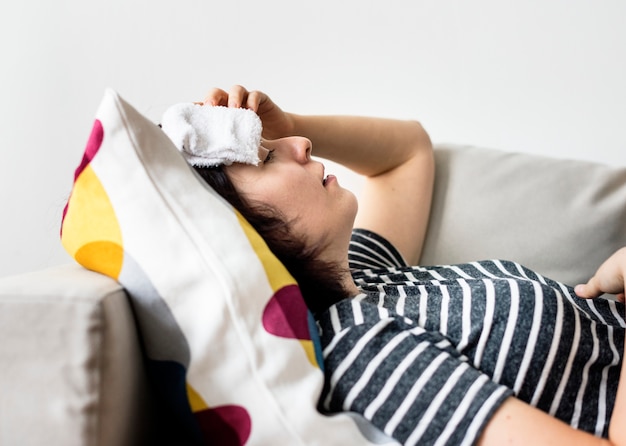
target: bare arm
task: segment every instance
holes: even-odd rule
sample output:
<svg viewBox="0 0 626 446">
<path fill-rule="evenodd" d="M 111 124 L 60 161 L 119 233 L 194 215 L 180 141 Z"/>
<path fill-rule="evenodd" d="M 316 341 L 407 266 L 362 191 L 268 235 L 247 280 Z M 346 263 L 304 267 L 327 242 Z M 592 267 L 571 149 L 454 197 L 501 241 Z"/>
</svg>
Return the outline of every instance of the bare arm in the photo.
<svg viewBox="0 0 626 446">
<path fill-rule="evenodd" d="M 609 445 L 622 443 L 613 443 L 605 439 L 600 438 L 583 431 L 575 429 L 563 422 L 511 396 L 495 413 L 493 417 L 489 422 L 479 440 L 478 445 L 485 446 L 517 445 L 521 446 L 534 445 L 568 445 L 573 446 L 582 445 Z"/>
<path fill-rule="evenodd" d="M 313 143 L 313 154 L 339 163 L 364 176 L 365 180 L 355 226 L 374 231 L 388 239 L 401 253 L 409 263 L 418 263 L 423 245 L 430 212 L 434 174 L 434 162 L 431 143 L 427 133 L 418 122 L 375 118 L 339 116 L 309 116 L 291 115 L 294 123 L 294 133 L 308 137 Z"/>
</svg>

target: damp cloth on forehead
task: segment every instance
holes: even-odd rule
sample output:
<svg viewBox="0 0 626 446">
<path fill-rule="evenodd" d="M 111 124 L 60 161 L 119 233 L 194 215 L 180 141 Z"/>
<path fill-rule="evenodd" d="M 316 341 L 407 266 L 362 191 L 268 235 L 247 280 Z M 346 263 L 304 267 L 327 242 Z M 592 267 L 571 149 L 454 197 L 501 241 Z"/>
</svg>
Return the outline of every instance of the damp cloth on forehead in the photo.
<svg viewBox="0 0 626 446">
<path fill-rule="evenodd" d="M 163 130 L 192 166 L 207 167 L 222 165 L 229 165 L 233 163 L 242 163 L 255 165 L 259 164 L 258 151 L 261 140 L 262 125 L 259 117 L 255 112 L 249 109 L 202 105 L 191 103 L 180 103 L 172 106 L 166 110 L 162 117 L 161 126 Z"/>
</svg>

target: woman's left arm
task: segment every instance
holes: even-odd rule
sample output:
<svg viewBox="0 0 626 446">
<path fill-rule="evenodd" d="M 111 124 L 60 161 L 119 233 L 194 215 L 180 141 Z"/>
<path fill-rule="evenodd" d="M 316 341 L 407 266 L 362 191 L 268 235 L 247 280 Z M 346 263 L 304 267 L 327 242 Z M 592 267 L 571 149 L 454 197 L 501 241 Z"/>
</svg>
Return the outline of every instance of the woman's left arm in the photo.
<svg viewBox="0 0 626 446">
<path fill-rule="evenodd" d="M 421 253 L 429 219 L 434 177 L 434 159 L 430 138 L 419 122 L 365 117 L 337 116 L 312 116 L 289 114 L 293 127 L 293 134 L 307 137 L 313 142 L 313 154 L 339 163 L 364 176 L 365 182 L 360 198 L 356 226 L 373 231 L 388 239 L 400 252 L 409 264 L 418 263 Z"/>
</svg>

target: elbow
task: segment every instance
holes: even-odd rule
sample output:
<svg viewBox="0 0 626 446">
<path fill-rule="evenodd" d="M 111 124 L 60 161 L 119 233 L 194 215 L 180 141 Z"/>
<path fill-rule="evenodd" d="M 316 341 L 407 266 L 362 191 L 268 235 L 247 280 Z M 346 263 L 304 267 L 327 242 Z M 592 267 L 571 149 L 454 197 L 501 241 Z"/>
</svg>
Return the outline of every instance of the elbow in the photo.
<svg viewBox="0 0 626 446">
<path fill-rule="evenodd" d="M 426 130 L 423 126 L 420 121 L 410 121 L 413 125 L 414 138 L 417 143 L 419 149 L 425 151 L 432 151 L 433 147 L 432 142 L 430 136 Z"/>
</svg>

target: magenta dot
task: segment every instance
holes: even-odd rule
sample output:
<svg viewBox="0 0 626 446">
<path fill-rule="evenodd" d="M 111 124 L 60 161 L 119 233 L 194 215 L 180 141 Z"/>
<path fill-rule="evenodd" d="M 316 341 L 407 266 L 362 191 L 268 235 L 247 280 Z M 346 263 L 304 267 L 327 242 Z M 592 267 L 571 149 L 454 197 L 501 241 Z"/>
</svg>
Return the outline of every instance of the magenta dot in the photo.
<svg viewBox="0 0 626 446">
<path fill-rule="evenodd" d="M 94 157 L 98 151 L 102 143 L 104 136 L 104 132 L 102 124 L 97 118 L 93 125 L 91 133 L 89 138 L 81 161 L 74 174 L 74 182 Z M 62 237 L 62 225 L 68 211 L 69 199 L 63 210 L 61 224 L 61 228 L 60 232 Z"/>
<path fill-rule="evenodd" d="M 92 128 L 92 130 L 85 149 L 81 162 L 75 171 L 74 180 L 78 177 L 89 163 L 94 157 L 100 148 L 104 137 L 104 132 L 102 124 L 98 119 L 96 119 Z"/>
<path fill-rule="evenodd" d="M 248 412 L 245 408 L 235 405 L 226 405 L 208 409 L 202 410 L 194 414 L 200 426 L 203 435 L 207 444 L 217 444 L 223 446 L 244 446 L 247 442 L 251 433 L 252 421 Z"/>
<path fill-rule="evenodd" d="M 297 285 L 287 285 L 276 292 L 269 301 L 264 310 L 262 318 L 263 326 L 267 332 L 279 337 L 302 340 L 311 340 L 308 321 L 308 310 Z"/>
</svg>

